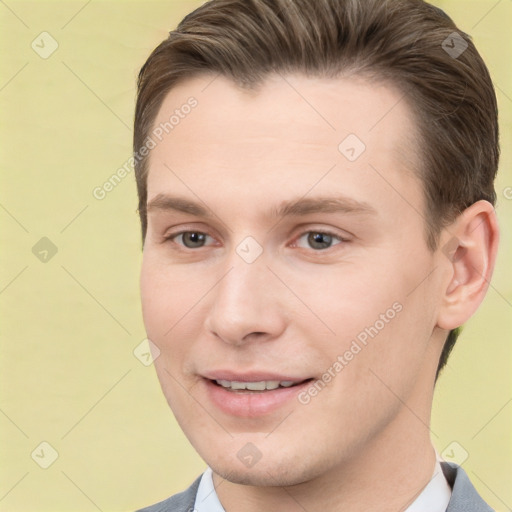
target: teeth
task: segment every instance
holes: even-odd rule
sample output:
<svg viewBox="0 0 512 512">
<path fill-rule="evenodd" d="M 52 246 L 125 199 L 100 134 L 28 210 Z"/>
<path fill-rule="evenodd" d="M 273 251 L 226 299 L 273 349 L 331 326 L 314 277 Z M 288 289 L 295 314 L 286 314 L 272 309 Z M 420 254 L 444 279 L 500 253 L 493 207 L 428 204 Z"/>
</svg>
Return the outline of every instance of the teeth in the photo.
<svg viewBox="0 0 512 512">
<path fill-rule="evenodd" d="M 256 391 L 273 390 L 279 387 L 290 387 L 295 383 L 292 381 L 269 381 L 247 382 L 236 381 L 220 380 L 216 380 L 216 383 L 220 385 L 225 388 L 233 390 L 245 390 Z"/>
<path fill-rule="evenodd" d="M 222 386 L 223 387 L 231 387 L 231 385 L 230 381 L 224 380 L 216 380 L 216 383 Z"/>
</svg>

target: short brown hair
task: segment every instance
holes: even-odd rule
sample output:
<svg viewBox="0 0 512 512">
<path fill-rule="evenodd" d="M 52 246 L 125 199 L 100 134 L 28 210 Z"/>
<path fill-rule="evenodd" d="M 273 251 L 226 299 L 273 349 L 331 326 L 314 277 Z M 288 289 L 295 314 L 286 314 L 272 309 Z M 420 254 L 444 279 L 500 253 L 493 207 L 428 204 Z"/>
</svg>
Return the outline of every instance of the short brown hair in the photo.
<svg viewBox="0 0 512 512">
<path fill-rule="evenodd" d="M 204 73 L 221 74 L 243 88 L 256 89 L 270 73 L 302 72 L 308 76 L 336 77 L 343 73 L 367 75 L 392 83 L 403 94 L 414 113 L 420 135 L 418 145 L 426 201 L 425 222 L 427 243 L 431 250 L 436 250 L 439 232 L 469 206 L 482 198 L 495 205 L 496 197 L 494 183 L 499 157 L 497 102 L 489 72 L 469 36 L 461 31 L 443 11 L 421 0 L 210 0 L 184 18 L 177 28 L 151 54 L 139 73 L 134 130 L 134 156 L 143 242 L 147 228 L 146 214 L 148 157 L 138 154 L 150 132 L 165 95 L 178 83 Z M 444 366 L 458 334 L 457 328 L 449 333 L 439 362 L 438 371 Z"/>
</svg>

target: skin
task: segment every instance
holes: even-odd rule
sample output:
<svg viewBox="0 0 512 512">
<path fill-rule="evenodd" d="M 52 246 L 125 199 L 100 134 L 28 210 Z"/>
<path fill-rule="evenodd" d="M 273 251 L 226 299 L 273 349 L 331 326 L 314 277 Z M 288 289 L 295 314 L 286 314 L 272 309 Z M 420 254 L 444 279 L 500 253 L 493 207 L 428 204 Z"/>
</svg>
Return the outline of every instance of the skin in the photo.
<svg viewBox="0 0 512 512">
<path fill-rule="evenodd" d="M 143 315 L 148 336 L 161 352 L 154 363 L 164 394 L 186 436 L 211 469 L 219 498 L 226 511 L 403 510 L 431 480 L 435 459 L 429 428 L 435 372 L 447 331 L 467 321 L 483 299 L 492 272 L 497 246 L 497 227 L 493 207 L 484 200 L 474 204 L 440 234 L 439 249 L 433 252 L 426 247 L 423 186 L 417 175 L 415 123 L 408 105 L 394 88 L 360 78 L 320 79 L 299 75 L 269 76 L 259 91 L 242 91 L 225 77 L 199 76 L 170 90 L 155 120 L 156 127 L 194 95 L 199 105 L 151 151 L 148 178 L 148 205 L 162 194 L 178 196 L 208 207 L 211 218 L 160 207 L 149 207 L 141 277 Z M 402 308 L 307 405 L 293 399 L 269 414 L 246 419 L 226 414 L 209 400 L 203 374 L 219 368 L 243 372 L 263 370 L 318 380 L 349 347 L 354 339 L 397 302 Z M 268 213 L 290 199 L 342 196 L 351 204 L 364 204 L 367 210 L 273 217 Z M 349 134 L 355 134 L 367 147 L 352 163 L 337 148 Z M 264 252 L 252 263 L 245 262 L 235 250 L 248 235 L 256 240 Z M 253 467 L 244 466 L 236 455 L 248 442 L 256 446 L 262 457 Z M 205 233 L 204 244 L 186 248 L 182 231 Z M 307 234 L 327 231 L 335 235 L 320 249 Z"/>
</svg>

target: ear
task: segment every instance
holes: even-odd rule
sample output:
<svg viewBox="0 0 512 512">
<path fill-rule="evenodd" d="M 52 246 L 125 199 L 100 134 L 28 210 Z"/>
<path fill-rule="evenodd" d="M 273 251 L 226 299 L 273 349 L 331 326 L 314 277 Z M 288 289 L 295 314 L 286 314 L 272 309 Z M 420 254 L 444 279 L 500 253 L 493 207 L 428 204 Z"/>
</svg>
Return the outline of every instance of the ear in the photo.
<svg viewBox="0 0 512 512">
<path fill-rule="evenodd" d="M 464 324 L 475 312 L 481 303 L 487 291 L 492 275 L 496 258 L 499 238 L 499 232 L 495 210 L 489 202 L 480 200 L 469 207 L 447 228 L 442 232 L 439 259 L 444 276 L 443 282 L 443 294 L 438 315 L 437 326 L 446 330 L 451 330 Z"/>
</svg>

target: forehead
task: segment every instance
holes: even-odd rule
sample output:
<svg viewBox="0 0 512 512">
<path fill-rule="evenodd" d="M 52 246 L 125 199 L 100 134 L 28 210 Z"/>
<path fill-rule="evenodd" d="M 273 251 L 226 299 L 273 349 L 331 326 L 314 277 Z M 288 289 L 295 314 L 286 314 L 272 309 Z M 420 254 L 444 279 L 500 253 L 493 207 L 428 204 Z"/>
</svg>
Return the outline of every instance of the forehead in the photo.
<svg viewBox="0 0 512 512">
<path fill-rule="evenodd" d="M 351 182 L 374 180 L 382 173 L 398 186 L 413 177 L 417 168 L 416 129 L 412 114 L 403 96 L 394 87 L 359 77 L 345 78 L 312 78 L 297 74 L 268 76 L 264 83 L 255 91 L 241 89 L 225 77 L 204 75 L 183 82 L 167 94 L 154 122 L 152 136 L 156 143 L 149 156 L 148 200 L 172 185 L 188 193 L 194 190 L 210 195 L 222 187 L 230 191 L 230 199 L 258 192 L 261 202 L 265 189 L 274 196 L 278 190 L 290 190 L 299 195 L 331 169 L 336 169 L 322 184 L 329 189 L 334 183 L 342 185 L 350 192 Z"/>
</svg>

